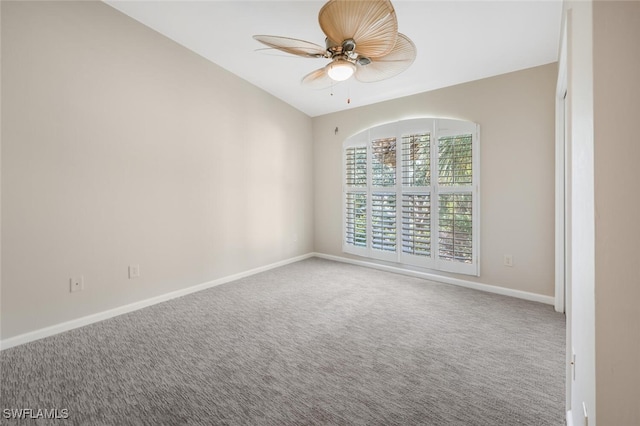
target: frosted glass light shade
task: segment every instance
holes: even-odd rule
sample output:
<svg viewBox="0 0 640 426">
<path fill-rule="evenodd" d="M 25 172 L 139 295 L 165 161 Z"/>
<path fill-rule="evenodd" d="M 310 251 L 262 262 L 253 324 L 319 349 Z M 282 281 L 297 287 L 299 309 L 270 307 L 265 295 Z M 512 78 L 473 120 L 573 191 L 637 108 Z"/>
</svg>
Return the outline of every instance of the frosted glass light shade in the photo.
<svg viewBox="0 0 640 426">
<path fill-rule="evenodd" d="M 342 81 L 346 80 L 352 76 L 356 69 L 355 65 L 345 60 L 341 59 L 336 59 L 327 66 L 327 73 L 330 78 L 335 81 Z"/>
</svg>

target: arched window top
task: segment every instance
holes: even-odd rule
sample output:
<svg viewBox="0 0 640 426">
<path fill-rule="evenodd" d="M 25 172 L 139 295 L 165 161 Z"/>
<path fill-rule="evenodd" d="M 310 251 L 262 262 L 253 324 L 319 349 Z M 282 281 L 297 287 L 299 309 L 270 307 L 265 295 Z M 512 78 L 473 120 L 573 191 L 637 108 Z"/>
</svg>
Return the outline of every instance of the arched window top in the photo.
<svg viewBox="0 0 640 426">
<path fill-rule="evenodd" d="M 356 144 L 371 137 L 376 138 L 385 137 L 385 135 L 396 136 L 399 134 L 408 134 L 421 132 L 429 130 L 435 133 L 439 133 L 446 134 L 451 133 L 468 132 L 473 133 L 478 131 L 478 125 L 474 122 L 456 119 L 442 118 L 412 118 L 381 124 L 371 127 L 351 136 L 345 140 L 345 146 Z"/>
</svg>

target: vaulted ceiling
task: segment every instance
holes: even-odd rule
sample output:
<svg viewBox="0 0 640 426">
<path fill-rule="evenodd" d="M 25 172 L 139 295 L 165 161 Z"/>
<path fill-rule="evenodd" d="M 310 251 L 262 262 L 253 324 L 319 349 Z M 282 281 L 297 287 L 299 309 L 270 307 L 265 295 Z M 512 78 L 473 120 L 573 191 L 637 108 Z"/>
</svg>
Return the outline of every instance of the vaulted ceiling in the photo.
<svg viewBox="0 0 640 426">
<path fill-rule="evenodd" d="M 393 0 L 397 16 L 399 31 L 412 39 L 417 47 L 417 59 L 410 68 L 398 76 L 377 83 L 361 83 L 352 79 L 328 89 L 314 90 L 301 85 L 301 77 L 325 65 L 329 60 L 294 57 L 278 51 L 257 50 L 265 47 L 251 37 L 255 34 L 278 35 L 307 40 L 323 46 L 325 37 L 318 24 L 318 12 L 325 2 L 299 0 L 293 1 L 119 1 L 107 0 L 106 3 L 222 67 L 279 98 L 312 117 L 532 67 L 557 61 L 562 11 L 562 0 L 461 1 L 457 0 L 429 1 Z"/>
</svg>

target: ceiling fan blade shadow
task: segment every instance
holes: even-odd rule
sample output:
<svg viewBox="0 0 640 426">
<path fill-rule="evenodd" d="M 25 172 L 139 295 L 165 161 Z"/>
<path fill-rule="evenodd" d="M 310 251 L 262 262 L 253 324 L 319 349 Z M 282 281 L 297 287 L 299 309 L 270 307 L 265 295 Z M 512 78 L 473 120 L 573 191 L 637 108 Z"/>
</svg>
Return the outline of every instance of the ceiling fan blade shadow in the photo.
<svg viewBox="0 0 640 426">
<path fill-rule="evenodd" d="M 325 67 L 312 71 L 312 72 L 303 77 L 301 82 L 305 86 L 312 89 L 320 90 L 329 88 L 337 84 L 337 82 L 331 79 L 327 74 Z"/>
<path fill-rule="evenodd" d="M 367 83 L 384 80 L 399 74 L 411 66 L 416 57 L 417 53 L 414 43 L 409 38 L 402 34 L 398 34 L 397 42 L 393 50 L 388 54 L 381 57 L 371 58 L 371 63 L 367 65 L 357 65 L 354 76 L 358 81 Z"/>
<path fill-rule="evenodd" d="M 396 42 L 398 26 L 395 11 L 389 0 L 380 1 L 358 0 L 331 0 L 322 7 L 319 13 L 319 23 L 322 30 L 330 40 L 338 44 L 352 38 L 356 44 L 356 52 L 363 56 L 370 57 L 379 57 L 388 54 L 392 49 Z"/>
<path fill-rule="evenodd" d="M 327 52 L 324 47 L 307 41 L 285 37 L 266 35 L 254 35 L 253 38 L 271 48 L 276 49 L 291 54 L 304 57 L 316 58 L 325 57 Z"/>
</svg>

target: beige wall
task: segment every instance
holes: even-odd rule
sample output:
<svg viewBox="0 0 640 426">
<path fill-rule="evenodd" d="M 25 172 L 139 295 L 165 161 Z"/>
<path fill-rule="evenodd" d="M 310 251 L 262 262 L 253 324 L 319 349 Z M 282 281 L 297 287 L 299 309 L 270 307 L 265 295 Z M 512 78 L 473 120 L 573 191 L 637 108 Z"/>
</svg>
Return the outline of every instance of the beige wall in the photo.
<svg viewBox="0 0 640 426">
<path fill-rule="evenodd" d="M 602 426 L 613 425 L 640 425 L 640 282 L 640 268 L 637 257 L 640 252 L 640 224 L 638 220 L 640 208 L 640 192 L 637 185 L 640 160 L 640 145 L 636 127 L 640 116 L 640 2 L 617 1 L 613 2 L 596 1 L 593 7 L 593 51 L 595 159 L 595 242 L 596 384 L 597 424 Z"/>
<path fill-rule="evenodd" d="M 557 68 L 556 63 L 416 95 L 319 117 L 313 118 L 315 186 L 315 248 L 318 253 L 354 258 L 343 253 L 341 244 L 342 174 L 341 169 L 343 140 L 369 127 L 386 122 L 418 117 L 445 117 L 472 121 L 480 124 L 481 142 L 481 277 L 459 275 L 462 279 L 550 296 L 554 293 L 554 96 Z M 503 266 L 503 257 L 506 253 L 513 256 L 514 267 Z"/>
<path fill-rule="evenodd" d="M 312 123 L 309 117 L 102 3 L 98 2 L 2 2 L 2 339 L 307 253 L 313 251 Z M 68 282 L 70 275 L 84 275 L 85 291 L 71 294 Z M 126 278 L 129 264 L 140 264 L 141 277 L 133 281 Z"/>
</svg>

